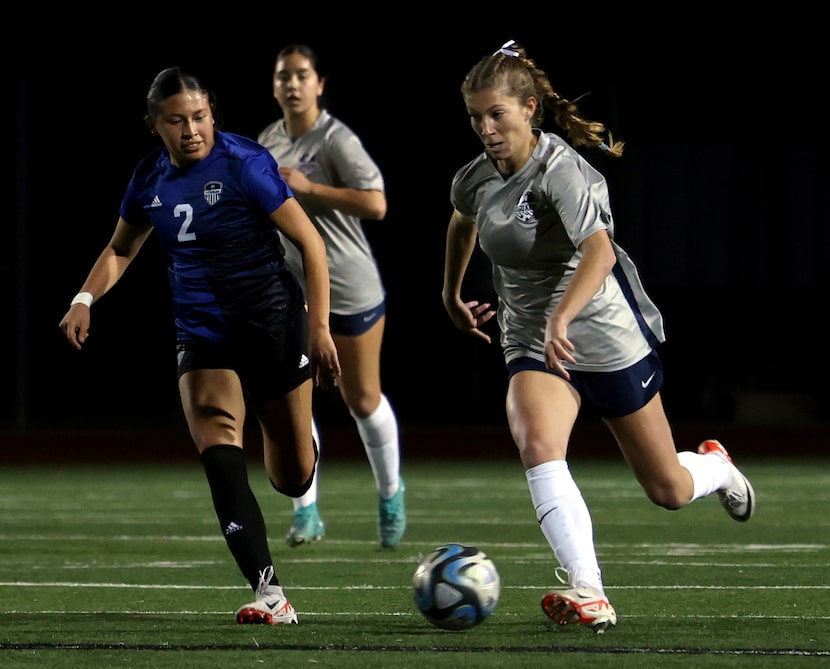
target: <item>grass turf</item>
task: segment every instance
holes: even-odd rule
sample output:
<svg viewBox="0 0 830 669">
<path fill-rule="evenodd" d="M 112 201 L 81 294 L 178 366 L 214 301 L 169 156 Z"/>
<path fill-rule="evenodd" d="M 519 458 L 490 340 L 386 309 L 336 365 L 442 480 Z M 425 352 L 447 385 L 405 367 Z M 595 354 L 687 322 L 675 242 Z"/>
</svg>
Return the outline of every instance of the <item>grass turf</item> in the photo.
<svg viewBox="0 0 830 669">
<path fill-rule="evenodd" d="M 328 459 L 321 466 L 319 508 L 327 526 L 325 540 L 291 549 L 284 540 L 292 514 L 290 501 L 273 492 L 258 461 L 249 462 L 250 481 L 263 507 L 278 575 L 301 620 L 297 626 L 238 626 L 233 611 L 253 597 L 221 538 L 203 473 L 195 457 L 193 464 L 103 464 L 99 466 L 12 466 L 0 471 L 0 664 L 4 667 L 224 667 L 228 666 L 403 667 L 540 667 L 566 661 L 569 667 L 796 667 L 830 662 L 830 518 L 826 512 L 830 489 L 830 461 L 814 458 L 797 461 L 762 458 L 739 463 L 759 495 L 757 515 L 745 525 L 729 520 L 714 495 L 673 513 L 650 504 L 621 460 L 572 460 L 571 467 L 592 510 L 596 543 L 608 594 L 620 617 L 617 627 L 600 636 L 580 627 L 554 627 L 543 614 L 538 601 L 555 583 L 553 557 L 537 525 L 518 459 L 406 461 L 408 530 L 397 550 L 380 549 L 377 539 L 377 498 L 368 462 Z M 418 558 L 446 541 L 481 547 L 495 562 L 502 578 L 502 597 L 494 614 L 475 629 L 455 633 L 434 628 L 413 607 L 411 580 Z"/>
</svg>

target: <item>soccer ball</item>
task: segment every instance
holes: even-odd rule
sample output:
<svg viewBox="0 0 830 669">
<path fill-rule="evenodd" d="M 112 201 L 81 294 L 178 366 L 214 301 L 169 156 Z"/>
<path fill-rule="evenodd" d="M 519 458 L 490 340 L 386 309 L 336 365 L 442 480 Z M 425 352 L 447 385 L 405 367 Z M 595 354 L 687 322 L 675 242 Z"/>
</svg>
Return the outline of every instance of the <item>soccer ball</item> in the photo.
<svg viewBox="0 0 830 669">
<path fill-rule="evenodd" d="M 465 630 L 480 624 L 496 609 L 500 596 L 500 577 L 494 563 L 486 554 L 475 547 L 452 543 L 438 547 L 420 561 L 413 576 L 414 602 L 421 614 L 431 623 L 440 628 L 450 630 Z"/>
</svg>

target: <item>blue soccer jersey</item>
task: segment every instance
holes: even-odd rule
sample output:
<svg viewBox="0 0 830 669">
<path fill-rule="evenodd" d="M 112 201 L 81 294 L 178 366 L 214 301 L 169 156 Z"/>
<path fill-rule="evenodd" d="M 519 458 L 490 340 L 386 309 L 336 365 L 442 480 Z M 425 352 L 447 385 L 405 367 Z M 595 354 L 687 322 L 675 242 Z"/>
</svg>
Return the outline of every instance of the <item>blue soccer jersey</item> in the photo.
<svg viewBox="0 0 830 669">
<path fill-rule="evenodd" d="M 191 166 L 180 168 L 173 166 L 164 147 L 157 149 L 142 160 L 135 169 L 120 208 L 120 216 L 129 224 L 151 224 L 169 258 L 168 270 L 178 342 L 202 339 L 218 342 L 225 340 L 241 327 L 271 328 L 304 304 L 302 290 L 296 278 L 284 261 L 284 250 L 276 227 L 268 216 L 292 195 L 269 151 L 248 138 L 217 130 L 213 149 L 207 157 Z"/>
</svg>

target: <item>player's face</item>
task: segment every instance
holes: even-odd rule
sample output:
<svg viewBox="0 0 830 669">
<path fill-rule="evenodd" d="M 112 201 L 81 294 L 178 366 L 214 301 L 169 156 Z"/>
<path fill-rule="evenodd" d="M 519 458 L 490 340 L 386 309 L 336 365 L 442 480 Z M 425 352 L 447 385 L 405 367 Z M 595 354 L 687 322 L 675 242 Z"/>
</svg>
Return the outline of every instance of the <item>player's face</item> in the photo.
<svg viewBox="0 0 830 669">
<path fill-rule="evenodd" d="M 208 99 L 203 93 L 196 91 L 185 91 L 165 99 L 161 104 L 159 113 L 152 121 L 152 128 L 161 138 L 168 151 L 172 163 L 178 167 L 184 166 L 198 162 L 208 156 L 215 143 L 214 128 L 214 120 Z"/>
<path fill-rule="evenodd" d="M 527 104 L 522 104 L 514 97 L 506 94 L 505 90 L 500 88 L 491 88 L 479 91 L 468 96 L 465 100 L 472 128 L 484 144 L 487 154 L 500 163 L 518 168 L 529 158 L 532 149 L 533 137 L 531 119 L 535 110 L 535 100 L 531 99 Z"/>
<path fill-rule="evenodd" d="M 273 78 L 273 94 L 285 115 L 301 115 L 317 108 L 319 96 L 323 93 L 324 84 L 308 58 L 296 52 L 278 59 L 276 63 Z"/>
</svg>

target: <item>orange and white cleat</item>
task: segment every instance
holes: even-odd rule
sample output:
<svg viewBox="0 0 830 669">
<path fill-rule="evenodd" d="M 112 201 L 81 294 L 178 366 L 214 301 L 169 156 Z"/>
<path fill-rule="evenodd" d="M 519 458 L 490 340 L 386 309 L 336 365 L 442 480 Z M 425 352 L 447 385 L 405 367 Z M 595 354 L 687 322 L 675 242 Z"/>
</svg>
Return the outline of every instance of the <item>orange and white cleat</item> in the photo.
<svg viewBox="0 0 830 669">
<path fill-rule="evenodd" d="M 753 514 L 755 509 L 755 492 L 749 481 L 734 464 L 725 447 L 718 440 L 705 440 L 698 446 L 698 453 L 702 455 L 713 455 L 722 459 L 730 465 L 733 473 L 732 480 L 728 487 L 717 491 L 721 504 L 731 518 L 739 522 L 747 522 Z"/>
<path fill-rule="evenodd" d="M 576 624 L 588 626 L 596 633 L 604 633 L 606 629 L 617 624 L 617 616 L 615 610 L 606 597 L 595 590 L 585 587 L 551 591 L 542 598 L 541 605 L 543 610 L 549 618 L 559 625 Z"/>
<path fill-rule="evenodd" d="M 281 587 L 276 585 L 270 585 L 270 581 L 273 574 L 273 567 L 269 566 L 260 573 L 260 578 L 256 593 L 256 600 L 238 609 L 236 613 L 237 624 L 298 624 L 298 617 L 296 611 L 286 598 Z"/>
</svg>

